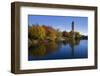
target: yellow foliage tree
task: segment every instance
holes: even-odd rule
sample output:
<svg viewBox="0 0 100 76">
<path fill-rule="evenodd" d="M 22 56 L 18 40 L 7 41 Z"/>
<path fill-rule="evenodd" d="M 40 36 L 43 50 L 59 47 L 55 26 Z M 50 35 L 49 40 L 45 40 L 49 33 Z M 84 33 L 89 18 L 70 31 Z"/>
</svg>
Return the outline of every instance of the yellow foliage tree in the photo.
<svg viewBox="0 0 100 76">
<path fill-rule="evenodd" d="M 45 29 L 41 26 L 33 26 L 29 28 L 29 32 L 27 33 L 29 33 L 29 37 L 32 39 L 38 39 L 42 40 L 45 39 L 46 34 L 45 33 Z"/>
<path fill-rule="evenodd" d="M 57 39 L 57 34 L 55 30 L 51 29 L 49 29 L 48 36 L 50 40 L 55 41 L 56 37 Z"/>
</svg>

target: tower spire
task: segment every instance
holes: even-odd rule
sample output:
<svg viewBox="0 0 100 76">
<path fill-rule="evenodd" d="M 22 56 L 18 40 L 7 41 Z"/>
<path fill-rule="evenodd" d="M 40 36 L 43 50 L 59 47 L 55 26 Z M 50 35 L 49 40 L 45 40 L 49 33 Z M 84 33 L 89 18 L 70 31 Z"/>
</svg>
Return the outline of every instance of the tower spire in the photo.
<svg viewBox="0 0 100 76">
<path fill-rule="evenodd" d="M 72 21 L 72 34 L 73 40 L 75 38 L 74 29 L 74 21 Z"/>
<path fill-rule="evenodd" d="M 72 30 L 74 33 L 74 21 L 72 21 Z"/>
</svg>

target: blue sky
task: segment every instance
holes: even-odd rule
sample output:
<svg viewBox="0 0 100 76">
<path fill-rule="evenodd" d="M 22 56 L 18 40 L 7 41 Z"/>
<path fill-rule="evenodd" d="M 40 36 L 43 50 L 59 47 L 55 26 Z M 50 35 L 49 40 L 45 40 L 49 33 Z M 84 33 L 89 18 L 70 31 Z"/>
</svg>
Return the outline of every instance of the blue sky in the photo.
<svg viewBox="0 0 100 76">
<path fill-rule="evenodd" d="M 70 31 L 71 29 L 71 24 L 73 20 L 74 22 L 75 26 L 74 24 L 75 30 L 76 31 L 77 31 L 84 35 L 88 35 L 88 17 L 81 17 L 67 16 L 53 16 L 47 15 L 49 16 L 45 15 L 29 15 L 28 18 L 28 24 L 31 26 L 33 24 L 45 25 L 50 26 L 56 29 L 59 29 L 61 31 Z"/>
</svg>

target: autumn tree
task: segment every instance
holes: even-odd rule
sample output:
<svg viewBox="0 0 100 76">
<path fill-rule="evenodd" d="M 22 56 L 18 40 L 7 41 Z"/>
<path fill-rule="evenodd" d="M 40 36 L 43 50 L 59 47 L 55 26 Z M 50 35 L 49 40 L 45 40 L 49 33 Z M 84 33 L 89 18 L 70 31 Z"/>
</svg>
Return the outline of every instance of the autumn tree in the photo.
<svg viewBox="0 0 100 76">
<path fill-rule="evenodd" d="M 69 35 L 69 33 L 65 31 L 62 32 L 63 37 L 68 37 Z"/>
<path fill-rule="evenodd" d="M 57 39 L 57 34 L 56 30 L 51 27 L 47 26 L 42 26 L 45 28 L 46 34 L 46 39 L 48 39 L 54 41 L 55 41 L 56 37 Z"/>
<path fill-rule="evenodd" d="M 34 39 L 44 40 L 46 35 L 45 32 L 45 28 L 44 30 L 43 26 L 31 26 L 29 29 L 28 36 L 29 34 L 29 38 Z"/>
<path fill-rule="evenodd" d="M 62 38 L 62 36 L 63 36 L 61 31 L 58 29 L 57 29 L 56 33 L 57 31 L 57 38 L 58 40 Z"/>
</svg>

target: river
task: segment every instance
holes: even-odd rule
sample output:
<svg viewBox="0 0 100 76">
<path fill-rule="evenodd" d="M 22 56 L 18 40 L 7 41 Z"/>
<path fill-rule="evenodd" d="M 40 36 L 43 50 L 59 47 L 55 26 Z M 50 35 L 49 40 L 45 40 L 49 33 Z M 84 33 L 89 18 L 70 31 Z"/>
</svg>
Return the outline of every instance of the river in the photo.
<svg viewBox="0 0 100 76">
<path fill-rule="evenodd" d="M 48 45 L 44 45 L 34 46 L 30 48 L 29 47 L 28 54 L 28 59 L 29 61 L 38 60 L 48 60 L 63 59 L 77 59 L 84 58 L 88 58 L 88 40 L 82 40 L 78 41 L 74 44 L 64 42 L 60 42 L 58 43 L 52 42 Z"/>
</svg>

